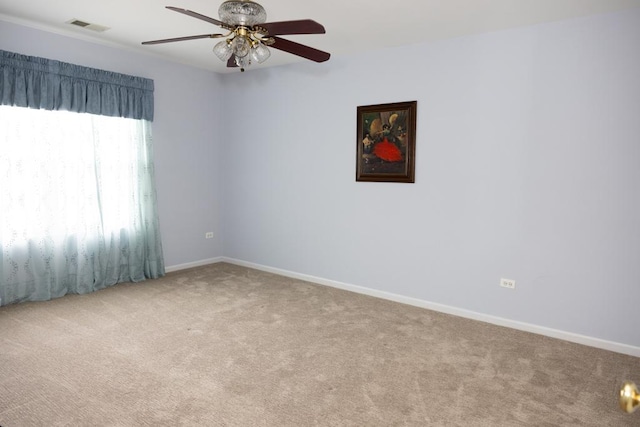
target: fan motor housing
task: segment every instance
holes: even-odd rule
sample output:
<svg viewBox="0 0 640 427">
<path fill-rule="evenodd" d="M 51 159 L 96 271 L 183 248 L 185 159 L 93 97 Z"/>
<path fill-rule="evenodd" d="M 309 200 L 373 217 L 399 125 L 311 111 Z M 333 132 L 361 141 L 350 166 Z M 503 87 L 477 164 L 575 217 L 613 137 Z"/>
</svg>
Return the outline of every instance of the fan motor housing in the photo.
<svg viewBox="0 0 640 427">
<path fill-rule="evenodd" d="M 230 0 L 222 3 L 218 11 L 220 19 L 225 23 L 231 25 L 252 27 L 252 26 L 266 22 L 266 10 L 259 4 L 249 0 Z"/>
</svg>

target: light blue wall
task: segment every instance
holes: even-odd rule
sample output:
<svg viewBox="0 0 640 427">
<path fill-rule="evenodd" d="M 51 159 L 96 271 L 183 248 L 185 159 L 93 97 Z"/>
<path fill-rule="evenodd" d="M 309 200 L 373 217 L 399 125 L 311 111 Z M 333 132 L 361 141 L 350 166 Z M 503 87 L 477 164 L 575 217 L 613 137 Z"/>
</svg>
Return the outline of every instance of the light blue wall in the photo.
<svg viewBox="0 0 640 427">
<path fill-rule="evenodd" d="M 155 81 L 155 119 L 153 124 L 154 150 L 159 211 L 166 266 L 173 266 L 222 256 L 221 234 L 219 219 L 220 192 L 219 155 L 220 141 L 218 137 L 222 102 L 216 95 L 221 92 L 220 78 L 215 74 L 137 54 L 70 38 L 0 21 L 0 49 L 150 78 Z M 212 230 L 217 238 L 205 241 L 204 233 Z"/>
<path fill-rule="evenodd" d="M 345 57 L 335 57 L 325 64 L 311 63 L 223 76 L 231 126 L 225 127 L 223 207 L 224 255 L 240 260 L 419 299 L 614 342 L 640 347 L 640 331 L 637 324 L 640 284 L 640 10 L 592 17 Z M 418 100 L 416 184 L 355 183 L 357 105 Z M 500 277 L 517 280 L 515 292 L 498 287 Z"/>
</svg>

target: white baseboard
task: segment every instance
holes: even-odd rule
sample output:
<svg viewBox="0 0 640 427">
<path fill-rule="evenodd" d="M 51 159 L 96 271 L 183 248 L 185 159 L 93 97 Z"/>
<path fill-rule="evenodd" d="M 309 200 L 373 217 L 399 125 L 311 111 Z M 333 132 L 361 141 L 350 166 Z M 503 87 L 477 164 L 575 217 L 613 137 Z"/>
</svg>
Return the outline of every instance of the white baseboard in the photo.
<svg viewBox="0 0 640 427">
<path fill-rule="evenodd" d="M 280 275 L 353 292 L 406 304 L 461 317 L 528 332 L 615 352 L 633 356 L 640 357 L 640 347 L 609 341 L 526 323 L 507 319 L 445 305 L 387 292 L 312 276 L 226 257 L 221 257 L 220 261 Z"/>
<path fill-rule="evenodd" d="M 217 263 L 222 262 L 225 260 L 223 257 L 216 257 L 218 258 L 213 258 L 182 264 L 171 266 L 165 267 L 165 272 L 169 273 L 181 270 Z"/>
</svg>

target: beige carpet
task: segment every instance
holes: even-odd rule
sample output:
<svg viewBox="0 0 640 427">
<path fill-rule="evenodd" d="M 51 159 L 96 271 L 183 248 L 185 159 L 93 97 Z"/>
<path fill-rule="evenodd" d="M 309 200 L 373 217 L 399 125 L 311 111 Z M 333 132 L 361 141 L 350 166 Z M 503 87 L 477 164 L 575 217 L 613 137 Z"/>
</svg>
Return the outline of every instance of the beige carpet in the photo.
<svg viewBox="0 0 640 427">
<path fill-rule="evenodd" d="M 0 308 L 0 424 L 4 427 L 43 426 L 537 426 L 640 426 L 640 413 L 628 415 L 618 410 L 617 391 L 623 379 L 636 379 L 640 372 L 640 359 L 320 286 L 228 264 L 218 264 L 171 274 L 162 279 L 136 284 L 123 284 L 88 295 L 66 297 L 48 302 L 19 304 Z"/>
</svg>

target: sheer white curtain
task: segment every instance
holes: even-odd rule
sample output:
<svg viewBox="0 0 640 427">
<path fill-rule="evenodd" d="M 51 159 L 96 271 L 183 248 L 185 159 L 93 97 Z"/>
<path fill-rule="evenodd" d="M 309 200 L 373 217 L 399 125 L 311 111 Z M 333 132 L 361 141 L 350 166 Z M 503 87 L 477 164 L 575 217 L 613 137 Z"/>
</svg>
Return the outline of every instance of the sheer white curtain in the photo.
<svg viewBox="0 0 640 427">
<path fill-rule="evenodd" d="M 136 281 L 164 274 L 154 189 L 150 123 L 146 120 L 114 117 L 64 111 L 49 111 L 0 105 L 0 296 L 2 305 L 25 300 L 44 300 L 70 293 L 85 293 L 124 281 Z"/>
</svg>

